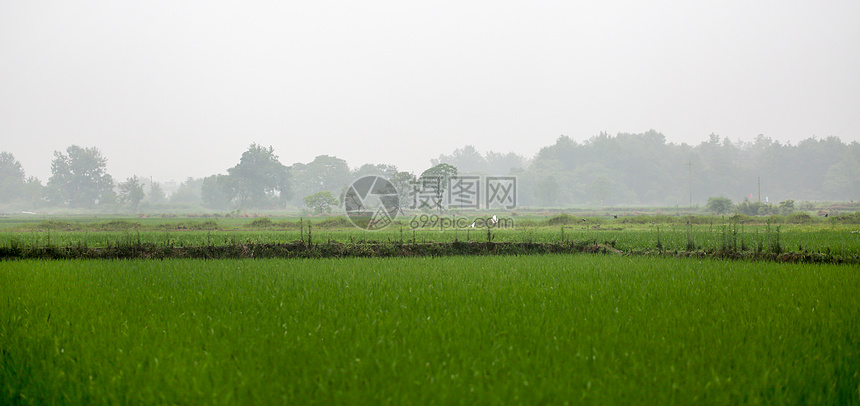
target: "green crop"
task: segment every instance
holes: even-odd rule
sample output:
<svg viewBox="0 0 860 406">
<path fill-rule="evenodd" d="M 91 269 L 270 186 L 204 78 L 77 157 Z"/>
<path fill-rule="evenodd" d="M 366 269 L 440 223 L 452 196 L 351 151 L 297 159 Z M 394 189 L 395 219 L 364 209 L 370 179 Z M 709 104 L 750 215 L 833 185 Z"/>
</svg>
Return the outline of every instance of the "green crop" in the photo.
<svg viewBox="0 0 860 406">
<path fill-rule="evenodd" d="M 551 404 L 574 403 L 615 404 L 662 404 L 675 403 L 848 404 L 860 402 L 860 324 L 860 275 L 854 267 L 662 258 L 585 255 L 298 260 L 12 261 L 0 265 L 0 404 L 103 404 L 107 403 L 256 404 Z"/>
</svg>

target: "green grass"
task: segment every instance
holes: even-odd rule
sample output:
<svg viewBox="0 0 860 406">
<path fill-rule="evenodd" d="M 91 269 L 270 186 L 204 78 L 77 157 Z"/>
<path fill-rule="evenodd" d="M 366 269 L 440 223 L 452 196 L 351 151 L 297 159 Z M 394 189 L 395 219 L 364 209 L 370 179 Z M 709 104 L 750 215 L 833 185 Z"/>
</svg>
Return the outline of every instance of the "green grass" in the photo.
<svg viewBox="0 0 860 406">
<path fill-rule="evenodd" d="M 538 404 L 553 403 L 631 404 L 750 403 L 777 404 L 847 404 L 860 402 L 860 275 L 854 267 L 584 255 L 515 257 L 470 257 L 318 260 L 14 261 L 0 264 L 0 404 L 102 404 L 106 403 L 261 404 Z"/>
<path fill-rule="evenodd" d="M 608 221 L 598 224 L 588 224 L 520 226 L 513 229 L 492 229 L 491 236 L 493 242 L 527 242 L 550 243 L 563 241 L 584 242 L 608 245 L 626 252 L 649 250 L 714 252 L 730 250 L 741 252 L 772 251 L 778 235 L 781 251 L 825 253 L 834 257 L 856 261 L 860 256 L 860 231 L 856 225 L 841 225 L 826 223 L 807 225 L 790 225 L 742 224 L 726 221 L 714 223 L 706 222 L 688 226 L 682 223 L 643 224 Z M 280 244 L 309 239 L 307 226 L 300 230 L 297 222 L 289 227 L 253 227 L 255 219 L 242 219 L 244 223 L 228 223 L 217 220 L 183 219 L 146 219 L 141 223 L 128 221 L 104 220 L 89 222 L 45 221 L 3 229 L 0 233 L 0 247 L 83 247 L 96 248 L 121 245 L 148 244 L 156 246 L 202 246 L 246 244 Z M 486 229 L 445 230 L 431 229 L 412 230 L 395 226 L 382 231 L 370 232 L 350 227 L 323 228 L 316 224 L 310 229 L 314 242 L 362 243 L 417 242 L 487 241 Z M 271 221 L 277 225 L 285 222 Z"/>
</svg>

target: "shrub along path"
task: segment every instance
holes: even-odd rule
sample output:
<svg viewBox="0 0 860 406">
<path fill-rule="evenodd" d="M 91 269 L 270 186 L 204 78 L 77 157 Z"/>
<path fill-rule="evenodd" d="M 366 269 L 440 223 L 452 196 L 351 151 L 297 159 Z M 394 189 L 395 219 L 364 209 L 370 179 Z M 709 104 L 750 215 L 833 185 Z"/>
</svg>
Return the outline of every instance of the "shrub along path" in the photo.
<svg viewBox="0 0 860 406">
<path fill-rule="evenodd" d="M 825 252 L 784 252 L 771 246 L 763 250 L 744 251 L 735 249 L 695 250 L 639 249 L 624 251 L 615 248 L 611 242 L 601 243 L 594 241 L 524 242 L 465 242 L 461 241 L 420 243 L 341 243 L 337 242 L 311 243 L 297 241 L 290 243 L 240 243 L 217 245 L 189 246 L 160 245 L 148 243 L 132 244 L 120 244 L 104 247 L 66 246 L 14 246 L 0 247 L 0 260 L 29 259 L 157 259 L 180 258 L 212 259 L 271 258 L 312 258 L 449 256 L 456 255 L 521 255 L 571 253 L 709 258 L 744 259 L 799 263 L 859 264 L 859 255 L 841 255 Z"/>
</svg>

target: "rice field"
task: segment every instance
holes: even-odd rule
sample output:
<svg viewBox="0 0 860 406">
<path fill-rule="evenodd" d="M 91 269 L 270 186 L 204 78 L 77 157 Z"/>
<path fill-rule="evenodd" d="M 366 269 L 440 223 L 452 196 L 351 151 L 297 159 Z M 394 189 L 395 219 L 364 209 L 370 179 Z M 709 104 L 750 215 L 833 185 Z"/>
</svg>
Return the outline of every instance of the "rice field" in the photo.
<svg viewBox="0 0 860 406">
<path fill-rule="evenodd" d="M 422 258 L 283 260 L 126 260 L 2 261 L 0 269 L 0 404 L 739 404 L 858 404 L 860 397 L 860 276 L 856 267 L 848 266 L 593 255 L 535 255 Z"/>
</svg>

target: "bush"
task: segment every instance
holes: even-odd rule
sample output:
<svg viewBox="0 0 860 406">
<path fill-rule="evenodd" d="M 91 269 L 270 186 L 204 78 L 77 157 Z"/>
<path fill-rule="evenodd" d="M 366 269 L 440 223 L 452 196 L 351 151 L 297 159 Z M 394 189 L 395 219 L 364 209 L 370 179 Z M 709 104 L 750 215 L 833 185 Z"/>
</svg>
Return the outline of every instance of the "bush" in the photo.
<svg viewBox="0 0 860 406">
<path fill-rule="evenodd" d="M 736 215 L 730 217 L 730 221 L 731 220 L 738 223 L 750 223 L 756 220 L 752 217 L 744 214 L 734 214 Z"/>
<path fill-rule="evenodd" d="M 125 230 L 142 228 L 142 224 L 136 222 L 132 222 L 123 220 L 111 220 L 103 223 L 95 224 L 94 228 L 108 231 Z"/>
<path fill-rule="evenodd" d="M 53 220 L 44 220 L 35 227 L 42 230 L 58 230 L 71 231 L 80 229 L 79 225 L 61 221 Z"/>
<path fill-rule="evenodd" d="M 671 216 L 657 214 L 659 215 L 638 215 L 623 219 L 621 223 L 646 224 L 655 223 L 659 224 L 670 223 L 674 222 L 674 218 Z"/>
<path fill-rule="evenodd" d="M 730 212 L 732 208 L 733 203 L 731 199 L 722 196 L 720 197 L 709 197 L 706 207 L 708 210 L 717 214 L 725 214 Z"/>
<path fill-rule="evenodd" d="M 305 206 L 312 210 L 314 214 L 330 213 L 332 207 L 338 205 L 338 200 L 334 198 L 330 191 L 323 191 L 305 197 L 303 199 Z"/>
<path fill-rule="evenodd" d="M 830 221 L 833 222 L 845 224 L 860 224 L 860 211 L 849 214 L 843 215 L 830 217 Z"/>
<path fill-rule="evenodd" d="M 808 224 L 813 222 L 816 220 L 812 216 L 807 213 L 793 213 L 787 217 L 786 222 L 793 224 Z"/>
<path fill-rule="evenodd" d="M 246 226 L 249 228 L 270 228 L 274 226 L 275 224 L 267 217 L 264 217 L 256 219 Z"/>
<path fill-rule="evenodd" d="M 696 225 L 707 224 L 717 222 L 722 218 L 713 216 L 702 216 L 704 215 L 697 216 L 693 215 L 689 215 L 681 218 L 680 220 L 685 223 Z"/>
<path fill-rule="evenodd" d="M 547 220 L 547 224 L 552 226 L 557 225 L 565 225 L 578 223 L 582 222 L 580 218 L 578 218 L 566 213 L 562 213 L 551 217 Z"/>
<path fill-rule="evenodd" d="M 333 217 L 324 220 L 314 225 L 317 227 L 324 228 L 337 228 L 352 227 L 352 223 L 346 218 L 341 216 Z"/>
<path fill-rule="evenodd" d="M 205 220 L 207 221 L 199 222 L 192 221 L 190 222 L 181 222 L 173 224 L 169 223 L 158 225 L 157 228 L 163 230 L 218 230 L 220 225 L 214 220 Z"/>
<path fill-rule="evenodd" d="M 795 201 L 791 199 L 789 199 L 779 203 L 779 213 L 784 215 L 788 215 L 794 212 L 795 208 Z"/>
<path fill-rule="evenodd" d="M 534 220 L 530 219 L 526 219 L 524 220 L 520 220 L 516 222 L 516 227 L 537 227 L 538 223 Z"/>
<path fill-rule="evenodd" d="M 761 202 L 753 202 L 745 198 L 743 202 L 739 203 L 737 206 L 737 211 L 740 213 L 751 216 L 757 216 L 764 215 L 777 214 L 777 209 L 773 206 L 769 204 Z"/>
</svg>

